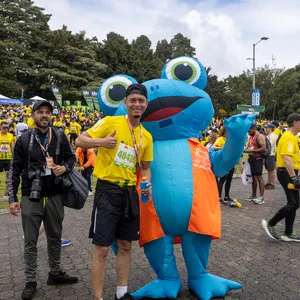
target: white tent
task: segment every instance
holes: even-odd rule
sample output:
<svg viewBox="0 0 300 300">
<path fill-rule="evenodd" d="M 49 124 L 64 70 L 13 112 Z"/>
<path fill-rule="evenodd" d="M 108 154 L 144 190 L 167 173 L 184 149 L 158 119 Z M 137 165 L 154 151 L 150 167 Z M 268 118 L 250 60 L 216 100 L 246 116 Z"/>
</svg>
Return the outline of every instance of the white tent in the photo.
<svg viewBox="0 0 300 300">
<path fill-rule="evenodd" d="M 37 100 L 35 101 L 43 100 L 47 100 L 43 98 L 38 96 L 33 96 L 35 97 L 30 98 L 30 100 Z"/>
<path fill-rule="evenodd" d="M 1 94 L 0 95 L 0 99 L 11 99 Z"/>
</svg>

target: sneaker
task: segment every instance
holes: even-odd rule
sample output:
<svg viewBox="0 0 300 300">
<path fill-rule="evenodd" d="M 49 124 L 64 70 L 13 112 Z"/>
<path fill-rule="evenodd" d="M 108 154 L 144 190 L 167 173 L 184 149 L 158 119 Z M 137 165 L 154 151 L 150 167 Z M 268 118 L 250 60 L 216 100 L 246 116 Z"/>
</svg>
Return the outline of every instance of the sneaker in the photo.
<svg viewBox="0 0 300 300">
<path fill-rule="evenodd" d="M 127 293 L 125 293 L 125 295 L 123 297 L 119 298 L 118 299 L 116 294 L 115 296 L 115 300 L 134 300 L 134 298 L 131 294 Z"/>
<path fill-rule="evenodd" d="M 247 197 L 243 199 L 246 201 L 253 201 L 254 198 L 257 198 L 252 196 L 247 196 Z"/>
<path fill-rule="evenodd" d="M 260 196 L 256 197 L 253 199 L 253 201 L 256 205 L 257 204 L 261 204 L 265 203 L 264 200 L 264 198 Z"/>
<path fill-rule="evenodd" d="M 49 274 L 47 282 L 48 285 L 54 285 L 67 284 L 71 284 L 79 282 L 77 277 L 73 277 L 66 274 L 66 272 L 59 271 L 61 272 L 59 274 L 55 276 L 50 273 Z"/>
<path fill-rule="evenodd" d="M 24 299 L 33 299 L 34 297 L 35 296 L 37 283 L 35 282 L 27 282 L 25 287 L 22 293 L 21 298 Z"/>
<path fill-rule="evenodd" d="M 61 239 L 61 246 L 64 247 L 69 246 L 71 244 L 70 240 L 66 239 Z"/>
<path fill-rule="evenodd" d="M 93 192 L 91 191 L 89 191 L 88 196 L 92 196 L 93 194 Z"/>
<path fill-rule="evenodd" d="M 295 230 L 294 232 L 290 234 L 286 234 L 286 233 L 281 236 L 281 239 L 286 242 L 300 242 L 300 237 L 296 235 L 296 234 Z"/>
<path fill-rule="evenodd" d="M 223 200 L 222 198 L 219 199 L 220 203 L 221 204 L 227 206 L 228 205 L 227 201 Z"/>
<path fill-rule="evenodd" d="M 269 221 L 263 220 L 262 221 L 262 225 L 264 229 L 270 238 L 271 237 L 273 239 L 277 239 L 278 241 L 279 237 L 280 236 L 278 236 L 276 231 L 277 227 L 275 226 L 270 226 L 268 222 Z"/>
</svg>

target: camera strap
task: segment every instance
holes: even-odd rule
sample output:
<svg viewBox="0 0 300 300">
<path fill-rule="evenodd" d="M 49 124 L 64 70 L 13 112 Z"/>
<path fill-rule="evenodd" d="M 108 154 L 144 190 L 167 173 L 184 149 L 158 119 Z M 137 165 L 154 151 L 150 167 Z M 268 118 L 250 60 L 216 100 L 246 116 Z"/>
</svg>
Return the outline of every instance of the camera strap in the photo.
<svg viewBox="0 0 300 300">
<path fill-rule="evenodd" d="M 38 143 L 39 144 L 43 154 L 45 157 L 49 157 L 50 156 L 48 152 L 48 148 L 50 143 L 51 143 L 52 137 L 52 128 L 50 127 L 47 132 L 43 145 L 42 144 L 39 137 L 37 133 L 35 131 L 35 138 Z"/>
</svg>

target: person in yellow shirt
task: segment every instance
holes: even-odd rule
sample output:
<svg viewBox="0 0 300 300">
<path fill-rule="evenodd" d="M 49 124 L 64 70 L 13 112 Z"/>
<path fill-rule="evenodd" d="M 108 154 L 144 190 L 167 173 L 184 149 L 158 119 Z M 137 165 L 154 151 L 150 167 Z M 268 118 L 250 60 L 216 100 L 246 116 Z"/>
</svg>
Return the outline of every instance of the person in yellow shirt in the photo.
<svg viewBox="0 0 300 300">
<path fill-rule="evenodd" d="M 285 192 L 287 199 L 287 204 L 278 211 L 269 221 L 265 220 L 262 221 L 262 225 L 268 236 L 274 239 L 280 239 L 276 231 L 276 224 L 285 218 L 285 231 L 281 238 L 283 241 L 290 242 L 300 242 L 300 237 L 296 235 L 293 227 L 296 215 L 296 212 L 299 207 L 299 200 L 300 180 L 298 176 L 298 172 L 300 169 L 300 161 L 298 140 L 297 135 L 300 131 L 300 114 L 296 113 L 291 113 L 287 119 L 288 129 L 284 132 L 279 141 L 277 147 L 276 162 L 277 160 L 277 177 Z M 290 189 L 288 186 L 291 182 L 294 186 L 294 189 Z"/>
<path fill-rule="evenodd" d="M 281 137 L 282 133 L 282 132 L 279 127 L 279 122 L 277 121 L 272 121 L 271 124 L 273 124 L 275 128 L 274 127 L 273 133 L 277 135 L 279 139 Z"/>
<path fill-rule="evenodd" d="M 34 121 L 32 117 L 30 116 L 27 120 L 27 124 L 29 128 L 34 128 Z"/>
<path fill-rule="evenodd" d="M 129 113 L 125 116 L 106 117 L 100 120 L 90 129 L 80 135 L 76 141 L 76 146 L 86 149 L 99 147 L 94 171 L 94 175 L 98 178 L 96 188 L 90 235 L 95 245 L 94 254 L 92 262 L 92 285 L 94 293 L 94 299 L 102 299 L 105 275 L 106 258 L 109 251 L 109 247 L 116 238 L 119 250 L 117 256 L 117 271 L 118 283 L 123 283 L 117 289 L 116 299 L 135 299 L 127 291 L 128 280 L 130 265 L 130 252 L 132 241 L 139 239 L 139 201 L 136 189 L 137 173 L 141 171 L 141 176 L 147 177 L 148 183 L 148 189 L 142 192 L 148 195 L 152 192 L 150 182 L 151 176 L 150 163 L 153 159 L 153 144 L 151 134 L 140 124 L 140 120 L 148 105 L 146 87 L 141 84 L 132 84 L 127 89 L 124 103 Z"/>
<path fill-rule="evenodd" d="M 14 141 L 14 136 L 10 133 L 8 132 L 9 128 L 9 124 L 5 121 L 1 123 L 0 142 L 0 172 L 6 172 L 5 191 L 4 196 L 7 196 L 7 186 L 8 170 L 9 172 L 12 157 Z"/>
<path fill-rule="evenodd" d="M 70 127 L 69 125 L 70 133 L 70 141 L 71 145 L 75 146 L 75 142 L 76 138 L 80 135 L 81 128 L 81 125 L 74 120 L 77 120 L 73 117 L 72 119 L 71 117 Z"/>
</svg>

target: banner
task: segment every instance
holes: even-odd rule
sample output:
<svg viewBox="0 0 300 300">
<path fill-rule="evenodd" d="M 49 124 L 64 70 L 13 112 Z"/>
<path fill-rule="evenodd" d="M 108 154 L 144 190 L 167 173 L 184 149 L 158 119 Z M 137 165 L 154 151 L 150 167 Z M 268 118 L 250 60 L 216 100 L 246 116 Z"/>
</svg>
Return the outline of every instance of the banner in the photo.
<svg viewBox="0 0 300 300">
<path fill-rule="evenodd" d="M 83 87 L 82 92 L 83 96 L 87 103 L 88 107 L 90 111 L 94 111 L 94 108 L 93 99 L 90 94 L 91 94 L 90 91 L 84 88 Z"/>
<path fill-rule="evenodd" d="M 54 85 L 52 85 L 51 88 L 56 100 L 60 107 L 62 107 L 62 96 L 58 87 Z"/>
<path fill-rule="evenodd" d="M 95 110 L 99 111 L 100 113 L 100 108 L 98 102 L 98 98 L 97 96 L 98 94 L 96 89 L 92 89 L 94 90 L 90 90 L 90 95 L 92 99 L 94 106 Z"/>
</svg>

